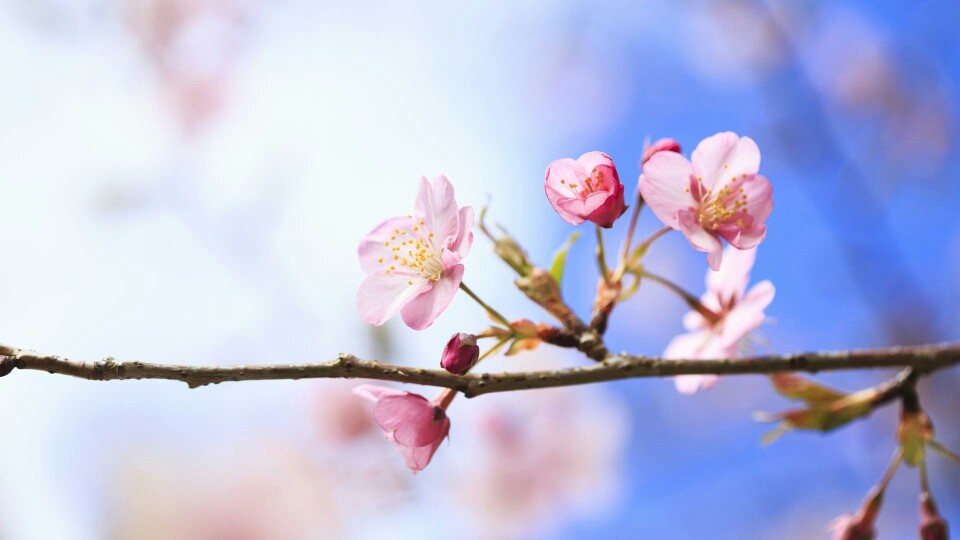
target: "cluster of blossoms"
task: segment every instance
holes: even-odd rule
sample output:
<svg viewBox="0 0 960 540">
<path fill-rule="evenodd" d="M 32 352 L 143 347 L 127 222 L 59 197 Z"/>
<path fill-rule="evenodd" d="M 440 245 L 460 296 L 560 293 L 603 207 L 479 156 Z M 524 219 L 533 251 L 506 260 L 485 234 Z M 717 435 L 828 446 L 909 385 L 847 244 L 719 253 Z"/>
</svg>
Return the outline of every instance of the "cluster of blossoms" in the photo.
<svg viewBox="0 0 960 540">
<path fill-rule="evenodd" d="M 491 235 L 480 214 L 479 230 L 493 242 L 495 253 L 517 273 L 516 287 L 560 322 L 560 326 L 523 320 L 509 320 L 487 304 L 463 283 L 464 260 L 473 242 L 474 209 L 458 206 L 451 183 L 444 177 L 420 181 L 412 215 L 385 220 L 363 239 L 357 252 L 366 275 L 357 293 L 357 307 L 364 321 L 379 326 L 398 313 L 409 327 L 420 331 L 432 325 L 460 288 L 486 310 L 496 324 L 476 334 L 458 332 L 451 337 L 441 353 L 440 366 L 448 372 L 461 377 L 488 356 L 506 347 L 506 356 L 547 344 L 577 349 L 593 360 L 604 362 L 610 355 L 601 339 L 613 308 L 637 292 L 642 280 L 657 283 L 676 293 L 691 309 L 682 320 L 687 331 L 670 340 L 663 354 L 665 361 L 733 358 L 745 351 L 749 336 L 763 324 L 776 290 L 769 280 L 749 286 L 758 246 L 766 237 L 766 222 L 773 209 L 771 182 L 759 173 L 760 153 L 754 140 L 725 131 L 702 140 L 687 160 L 676 140 L 662 139 L 644 149 L 629 227 L 615 265 L 608 265 L 602 230 L 611 228 L 629 210 L 617 168 L 609 155 L 596 151 L 551 162 L 545 172 L 544 189 L 548 202 L 565 222 L 576 226 L 590 221 L 596 228 L 599 280 L 590 323 L 580 320 L 562 298 L 560 287 L 567 255 L 577 233 L 556 254 L 549 270 L 537 267 L 512 237 Z M 458 391 L 445 388 L 433 399 L 387 387 L 363 384 L 353 392 L 374 402 L 374 419 L 414 472 L 425 468 L 451 429 L 447 410 Z M 921 470 L 921 539 L 947 539 L 947 523 L 939 516 L 926 482 L 925 449 L 933 448 L 960 462 L 959 457 L 932 440 L 932 426 L 915 398 L 903 398 L 904 412 L 898 432 L 900 444 L 893 464 L 857 514 L 838 517 L 832 525 L 835 540 L 869 540 L 875 537 L 874 523 L 888 480 L 902 461 Z M 871 413 L 885 398 L 885 390 L 876 387 L 850 393 L 834 390 L 793 374 L 779 373 L 770 376 L 774 388 L 787 398 L 803 402 L 806 407 L 758 418 L 781 422 L 768 441 L 789 429 L 830 430 Z M 646 268 L 644 258 L 653 242 L 672 230 L 680 231 L 692 247 L 707 254 L 706 292 L 700 298 Z M 664 225 L 635 247 L 631 243 L 642 207 L 648 206 Z M 718 375 L 681 375 L 674 379 L 678 391 L 687 395 L 715 385 Z M 481 354 L 481 339 L 493 339 L 496 343 Z"/>
<path fill-rule="evenodd" d="M 773 208 L 770 182 L 758 173 L 761 154 L 754 140 L 728 132 L 711 136 L 700 143 L 689 160 L 680 154 L 680 144 L 668 138 L 647 146 L 640 161 L 642 167 L 630 229 L 622 255 L 614 272 L 607 269 L 605 255 L 600 255 L 601 277 L 595 316 L 589 328 L 577 319 L 560 298 L 559 285 L 565 257 L 560 262 L 560 273 L 543 271 L 528 261 L 525 252 L 509 237 L 494 239 L 496 252 L 521 275 L 517 283 L 528 296 L 563 321 L 567 331 L 603 333 L 612 306 L 630 295 L 621 284 L 626 275 L 634 276 L 634 290 L 642 279 L 651 278 L 679 291 L 675 285 L 645 271 L 641 260 L 652 242 L 671 228 L 681 231 L 694 248 L 708 253 L 707 293 L 699 300 L 684 291 L 680 295 L 695 309 L 683 321 L 689 332 L 672 340 L 664 356 L 689 359 L 736 356 L 742 340 L 764 322 L 764 310 L 773 298 L 773 285 L 765 281 L 745 291 L 757 246 L 766 234 L 765 221 Z M 464 260 L 473 242 L 474 209 L 458 206 L 451 183 L 442 175 L 432 182 L 421 178 L 412 214 L 385 220 L 361 240 L 357 253 L 366 276 L 357 291 L 357 308 L 364 321 L 380 326 L 399 312 L 405 324 L 416 331 L 429 327 L 451 302 L 458 289 L 463 289 L 502 324 L 477 334 L 458 333 L 451 337 L 441 355 L 440 367 L 456 375 L 464 375 L 485 356 L 510 343 L 507 355 L 537 346 L 542 341 L 549 341 L 550 326 L 525 321 L 510 321 L 485 304 L 463 284 Z M 626 212 L 625 189 L 613 160 L 606 153 L 596 151 L 551 162 L 545 172 L 544 189 L 547 199 L 562 219 L 573 225 L 590 222 L 599 229 L 610 229 Z M 447 390 L 434 400 L 384 387 L 363 384 L 355 392 L 375 402 L 375 419 L 415 472 L 425 467 L 451 427 L 446 410 L 455 393 Z M 630 254 L 629 245 L 638 214 L 645 203 L 666 225 Z M 678 389 L 687 393 L 713 385 L 715 377 L 678 377 Z M 481 357 L 478 339 L 495 338 L 497 343 Z M 730 247 L 724 252 L 721 240 L 726 240 Z"/>
</svg>

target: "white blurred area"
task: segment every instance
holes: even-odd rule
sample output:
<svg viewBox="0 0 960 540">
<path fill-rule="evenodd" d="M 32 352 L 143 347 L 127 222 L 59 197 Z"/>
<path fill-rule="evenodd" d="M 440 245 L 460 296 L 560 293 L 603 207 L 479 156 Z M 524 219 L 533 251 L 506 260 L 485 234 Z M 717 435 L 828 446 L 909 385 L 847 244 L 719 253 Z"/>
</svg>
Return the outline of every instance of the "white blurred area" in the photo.
<svg viewBox="0 0 960 540">
<path fill-rule="evenodd" d="M 410 211 L 418 176 L 445 174 L 455 183 L 459 203 L 480 206 L 493 195 L 493 212 L 520 237 L 537 238 L 536 220 L 524 219 L 522 209 L 541 200 L 539 189 L 515 189 L 519 182 L 539 183 L 542 166 L 526 157 L 538 143 L 524 132 L 554 112 L 530 106 L 530 91 L 552 75 L 521 70 L 523 55 L 548 54 L 542 36 L 552 25 L 527 28 L 537 6 L 499 5 L 454 9 L 447 4 L 264 2 L 231 0 L 17 1 L 0 2 L 0 249 L 6 256 L 0 272 L 0 341 L 88 361 L 104 358 L 197 364 L 325 360 L 342 350 L 399 362 L 433 366 L 448 335 L 485 324 L 480 310 L 461 297 L 430 330 L 417 334 L 396 322 L 374 332 L 355 315 L 353 293 L 362 276 L 355 255 L 356 242 L 381 219 Z M 370 421 L 370 409 L 338 381 L 242 383 L 191 390 L 174 382 L 90 382 L 18 371 L 0 381 L 0 406 L 5 411 L 0 455 L 0 537 L 22 539 L 166 538 L 377 538 L 415 529 L 418 536 L 444 538 L 454 520 L 470 519 L 469 538 L 517 537 L 603 510 L 583 511 L 583 498 L 616 496 L 615 472 L 626 434 L 624 406 L 600 387 L 453 403 L 451 439 L 428 469 L 414 478 Z M 465 279 L 488 300 L 522 315 L 516 295 L 503 286 L 509 274 L 478 237 Z M 617 100 L 590 86 L 569 90 L 592 98 L 591 116 L 574 124 L 588 133 L 616 111 Z M 484 438 L 488 417 L 523 426 L 523 436 L 500 440 L 510 452 Z M 517 465 L 529 478 L 530 498 L 510 499 Z M 511 499 L 509 516 L 490 508 L 490 502 Z M 595 444 L 570 447 L 585 437 Z"/>
</svg>

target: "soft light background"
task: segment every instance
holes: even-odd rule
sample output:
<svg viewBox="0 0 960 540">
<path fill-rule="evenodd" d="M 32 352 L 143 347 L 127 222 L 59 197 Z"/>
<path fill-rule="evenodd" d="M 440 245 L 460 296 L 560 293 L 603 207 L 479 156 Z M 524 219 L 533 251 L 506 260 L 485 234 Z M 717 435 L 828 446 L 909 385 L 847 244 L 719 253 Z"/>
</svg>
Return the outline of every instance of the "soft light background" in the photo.
<svg viewBox="0 0 960 540">
<path fill-rule="evenodd" d="M 485 317 L 463 297 L 429 330 L 415 334 L 396 321 L 377 331 L 362 324 L 353 307 L 353 293 L 362 276 L 353 250 L 359 238 L 382 218 L 409 212 L 418 176 L 449 175 L 461 204 L 491 205 L 491 217 L 511 230 L 542 263 L 571 231 L 542 197 L 542 173 L 548 161 L 600 148 L 612 155 L 631 194 L 645 137 L 674 136 L 690 151 L 702 137 L 727 129 L 755 137 L 763 153 L 762 171 L 774 182 L 776 207 L 753 277 L 774 280 L 778 292 L 756 351 L 792 351 L 960 340 L 960 171 L 957 167 L 960 66 L 960 7 L 952 0 L 916 2 L 543 2 L 425 3 L 222 0 L 6 0 L 0 3 L 0 288 L 1 342 L 84 359 L 131 359 L 199 364 L 323 360 L 341 351 L 434 367 L 451 332 L 480 328 Z M 427 470 L 413 477 L 371 423 L 370 410 L 340 381 L 243 383 L 192 390 L 171 382 L 94 383 L 19 371 L 0 381 L 0 537 L 20 539 L 167 538 L 702 538 L 817 538 L 837 514 L 854 511 L 893 451 L 894 407 L 828 436 L 789 434 L 768 448 L 758 442 L 769 426 L 753 423 L 751 412 L 786 407 L 761 377 L 726 379 L 713 391 L 690 397 L 678 396 L 670 381 L 630 381 L 593 387 L 456 400 L 451 437 Z M 682 303 L 649 285 L 615 314 L 608 337 L 611 349 L 656 354 L 681 327 Z M 544 317 L 509 286 L 509 273 L 478 237 L 465 276 L 471 287 L 510 316 Z M 960 447 L 957 369 L 923 383 L 923 399 L 946 445 Z M 915 471 L 905 470 L 894 481 L 879 523 L 885 538 L 913 537 L 917 519 Z M 675 234 L 657 243 L 650 266 L 699 292 L 706 261 Z M 944 515 L 960 527 L 960 469 L 933 457 L 930 480 Z M 587 310 L 595 282 L 589 240 L 575 247 L 565 286 L 568 299 Z M 490 370 L 581 364 L 577 356 L 544 347 L 534 354 L 490 362 Z M 848 389 L 873 384 L 888 374 L 864 373 L 823 377 Z M 641 235 L 658 226 L 648 212 L 641 221 Z"/>
</svg>

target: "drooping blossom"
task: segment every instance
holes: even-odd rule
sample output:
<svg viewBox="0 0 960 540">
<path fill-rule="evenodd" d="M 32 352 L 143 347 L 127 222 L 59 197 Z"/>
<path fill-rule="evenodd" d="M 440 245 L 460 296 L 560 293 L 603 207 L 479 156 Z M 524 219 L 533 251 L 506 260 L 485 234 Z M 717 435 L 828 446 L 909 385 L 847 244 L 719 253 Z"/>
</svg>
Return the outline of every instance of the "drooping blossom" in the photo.
<svg viewBox="0 0 960 540">
<path fill-rule="evenodd" d="M 554 161 L 546 168 L 544 187 L 547 198 L 553 207 L 564 220 L 574 225 L 589 221 L 605 228 L 610 228 L 613 224 L 627 209 L 624 199 L 624 187 L 620 180 L 615 166 L 612 160 L 607 154 L 597 151 L 584 154 L 577 159 L 566 158 Z"/>
<path fill-rule="evenodd" d="M 740 137 L 730 131 L 705 138 L 694 151 L 690 160 L 675 152 L 657 152 L 651 156 L 640 179 L 640 191 L 646 203 L 665 224 L 682 232 L 693 247 L 708 254 L 708 264 L 712 270 L 719 270 L 723 253 L 721 238 L 740 250 L 756 247 L 766 236 L 765 222 L 773 209 L 772 186 L 767 178 L 759 174 L 760 152 L 755 142 L 748 137 Z"/>
<path fill-rule="evenodd" d="M 477 343 L 477 335 L 462 333 L 458 333 L 453 335 L 445 347 L 443 351 L 440 364 L 442 368 L 453 374 L 460 375 L 464 374 L 478 361 L 480 348 Z"/>
<path fill-rule="evenodd" d="M 425 177 L 420 180 L 413 214 L 389 219 L 372 230 L 360 243 L 358 253 L 362 268 L 368 274 L 357 291 L 357 308 L 362 318 L 370 324 L 381 325 L 399 311 L 404 322 L 412 329 L 422 330 L 430 326 L 450 303 L 461 283 L 464 270 L 461 260 L 465 257 L 472 243 L 474 214 L 472 207 L 458 208 L 454 195 L 454 189 L 446 177 L 440 176 L 431 184 Z"/>
<path fill-rule="evenodd" d="M 641 159 L 640 166 L 643 167 L 650 159 L 653 155 L 659 152 L 664 151 L 679 153 L 681 152 L 681 147 L 679 142 L 671 138 L 660 138 L 652 144 L 645 145 L 644 151 Z"/>
<path fill-rule="evenodd" d="M 375 402 L 374 417 L 388 439 L 395 444 L 397 450 L 404 458 L 408 467 L 414 472 L 420 471 L 428 465 L 438 447 L 449 432 L 450 423 L 445 411 L 455 395 L 454 391 L 444 390 L 433 400 L 428 400 L 421 395 L 380 386 L 364 384 L 355 388 L 354 393 Z"/>
<path fill-rule="evenodd" d="M 700 300 L 704 312 L 692 311 L 686 314 L 683 321 L 684 326 L 689 332 L 675 337 L 668 345 L 664 353 L 664 358 L 681 359 L 707 359 L 736 357 L 741 340 L 760 326 L 765 319 L 764 309 L 773 301 L 775 290 L 771 281 L 765 280 L 747 290 L 751 270 L 755 261 L 756 249 L 740 250 L 727 247 L 723 259 L 723 263 L 718 271 L 708 270 L 706 276 L 706 292 Z M 683 375 L 675 378 L 676 386 L 681 393 L 690 394 L 713 386 L 719 378 L 715 375 Z"/>
</svg>

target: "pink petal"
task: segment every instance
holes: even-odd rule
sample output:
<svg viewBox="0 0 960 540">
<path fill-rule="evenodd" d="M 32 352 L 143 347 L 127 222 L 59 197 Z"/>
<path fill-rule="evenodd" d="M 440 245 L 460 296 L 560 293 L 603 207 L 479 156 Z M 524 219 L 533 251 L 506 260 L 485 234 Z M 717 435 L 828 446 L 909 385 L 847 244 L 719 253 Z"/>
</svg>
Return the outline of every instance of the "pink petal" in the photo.
<svg viewBox="0 0 960 540">
<path fill-rule="evenodd" d="M 728 304 L 731 299 L 738 301 L 742 298 L 748 284 L 756 253 L 756 249 L 742 250 L 727 246 L 724 251 L 721 267 L 718 271 L 708 271 L 706 277 L 706 284 L 708 291 L 724 304 Z"/>
<path fill-rule="evenodd" d="M 689 331 L 694 331 L 706 329 L 709 325 L 708 321 L 699 313 L 695 311 L 690 311 L 685 314 L 682 319 L 682 323 L 685 329 Z M 719 306 L 711 306 L 705 304 L 705 307 L 714 311 L 719 311 Z M 713 298 L 712 294 L 709 298 Z M 702 299 L 700 303 L 704 303 Z"/>
<path fill-rule="evenodd" d="M 398 451 L 405 459 L 406 465 L 415 473 L 424 469 L 430 462 L 433 456 L 443 441 L 449 431 L 450 424 L 449 419 L 444 419 L 443 431 L 443 435 L 430 444 L 416 447 L 409 447 L 398 444 L 396 447 Z"/>
<path fill-rule="evenodd" d="M 749 334 L 761 326 L 766 317 L 764 311 L 774 298 L 775 288 L 769 280 L 764 280 L 751 288 L 739 303 L 724 317 L 721 336 L 718 341 L 721 347 L 735 348 L 739 342 Z"/>
<path fill-rule="evenodd" d="M 422 330 L 430 326 L 434 321 L 446 308 L 451 302 L 461 283 L 464 270 L 464 266 L 459 264 L 449 268 L 445 268 L 443 274 L 438 281 L 432 283 L 432 288 L 424 292 L 411 301 L 402 309 L 401 314 L 403 321 L 411 328 L 415 330 Z"/>
<path fill-rule="evenodd" d="M 560 207 L 560 201 L 567 200 L 579 200 L 577 193 L 567 184 L 574 183 L 580 184 L 586 177 L 586 172 L 578 162 L 570 158 L 564 158 L 550 163 L 546 170 L 544 188 L 549 202 L 565 221 L 574 225 L 583 223 L 585 219 L 564 210 Z"/>
<path fill-rule="evenodd" d="M 569 214 L 585 218 L 603 205 L 611 198 L 612 194 L 608 192 L 599 191 L 591 193 L 583 200 L 578 198 L 560 199 L 558 202 L 558 209 Z"/>
<path fill-rule="evenodd" d="M 663 357 L 669 359 L 682 359 L 687 360 L 698 359 L 721 358 L 725 356 L 724 351 L 716 346 L 716 334 L 709 329 L 681 334 L 674 337 L 667 346 L 663 353 Z"/>
<path fill-rule="evenodd" d="M 708 253 L 707 261 L 710 268 L 714 270 L 719 270 L 721 263 L 723 251 L 722 244 L 718 238 L 709 232 L 701 225 L 692 211 L 686 210 L 682 210 L 677 213 L 677 224 L 691 245 L 699 251 Z M 666 156 L 671 154 L 664 153 Z"/>
<path fill-rule="evenodd" d="M 446 177 L 442 175 L 435 179 L 432 186 L 426 178 L 421 178 L 415 203 L 415 214 L 424 220 L 426 228 L 435 234 L 436 238 L 444 245 L 457 235 L 458 229 L 458 210 L 453 187 Z"/>
<path fill-rule="evenodd" d="M 458 254 L 460 259 L 466 256 L 472 246 L 473 236 L 472 228 L 474 221 L 474 209 L 468 206 L 460 208 L 458 215 L 458 235 L 448 248 Z"/>
<path fill-rule="evenodd" d="M 446 417 L 443 412 L 421 395 L 410 393 L 399 396 L 387 396 L 377 402 L 374 411 L 375 419 L 384 431 L 390 433 L 396 443 L 404 446 L 413 447 L 428 445 L 438 439 L 442 439 Z M 435 417 L 436 411 L 441 415 L 439 419 Z"/>
<path fill-rule="evenodd" d="M 688 190 L 693 172 L 692 164 L 680 154 L 672 152 L 658 152 L 651 157 L 644 167 L 644 171 L 639 180 L 639 188 L 644 201 L 664 224 L 674 228 L 678 228 L 676 215 L 679 211 L 692 209 L 697 205 Z"/>
<path fill-rule="evenodd" d="M 730 221 L 742 220 L 748 226 L 739 229 L 733 237 L 725 235 L 731 244 L 741 249 L 747 249 L 757 246 L 765 237 L 767 229 L 765 222 L 773 210 L 772 186 L 768 179 L 762 175 L 758 175 L 752 181 L 744 182 L 742 187 L 747 198 L 747 203 L 743 213 L 739 212 L 730 217 Z"/>
<path fill-rule="evenodd" d="M 369 324 L 380 325 L 384 323 L 411 301 L 432 289 L 435 283 L 417 275 L 401 273 L 399 269 L 388 274 L 383 271 L 375 271 L 366 277 L 357 290 L 357 308 L 363 320 Z"/>
<path fill-rule="evenodd" d="M 687 395 L 691 395 L 700 390 L 706 390 L 712 388 L 719 381 L 719 376 L 710 374 L 706 375 L 682 375 L 674 377 L 674 382 L 678 392 Z"/>
<path fill-rule="evenodd" d="M 615 183 L 619 183 L 618 175 L 612 158 L 608 155 L 599 151 L 591 151 L 580 156 L 576 161 L 581 167 L 585 174 L 584 178 L 591 175 L 595 169 L 599 167 L 604 172 L 604 187 Z"/>
<path fill-rule="evenodd" d="M 725 132 L 703 139 L 692 154 L 691 159 L 695 176 L 701 177 L 705 188 L 712 189 L 717 185 L 723 185 L 722 180 L 744 175 L 751 176 L 757 174 L 760 164 L 760 154 L 759 149 L 754 141 L 748 137 L 740 137 L 736 134 L 731 132 Z"/>
<path fill-rule="evenodd" d="M 356 387 L 351 391 L 355 394 L 375 402 L 383 398 L 391 396 L 398 396 L 407 394 L 407 392 L 402 391 L 392 388 L 383 386 L 367 384 L 363 384 Z"/>
<path fill-rule="evenodd" d="M 369 232 L 359 244 L 358 251 L 361 266 L 364 272 L 368 274 L 378 270 L 382 271 L 387 268 L 377 259 L 391 260 L 394 253 L 385 244 L 393 234 L 394 230 L 401 227 L 406 228 L 410 223 L 409 218 L 396 217 L 386 220 Z"/>
<path fill-rule="evenodd" d="M 604 228 L 612 228 L 614 223 L 627 209 L 624 199 L 624 186 L 618 180 L 609 197 L 600 205 L 586 216 L 588 220 Z"/>
</svg>

